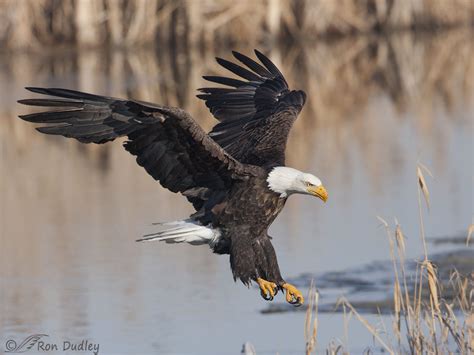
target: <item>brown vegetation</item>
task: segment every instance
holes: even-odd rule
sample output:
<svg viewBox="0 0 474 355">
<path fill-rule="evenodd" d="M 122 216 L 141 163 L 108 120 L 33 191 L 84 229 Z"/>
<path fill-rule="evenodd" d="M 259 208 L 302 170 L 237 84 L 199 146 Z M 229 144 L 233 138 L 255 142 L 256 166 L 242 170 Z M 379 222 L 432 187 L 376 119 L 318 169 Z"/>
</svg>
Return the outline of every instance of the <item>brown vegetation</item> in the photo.
<svg viewBox="0 0 474 355">
<path fill-rule="evenodd" d="M 377 327 L 371 324 L 346 298 L 342 297 L 339 302 L 340 306 L 344 308 L 344 316 L 346 331 L 348 324 L 347 317 L 352 315 L 365 326 L 374 338 L 374 342 L 390 354 L 450 354 L 454 353 L 467 354 L 474 352 L 474 272 L 470 275 L 462 275 L 456 271 L 452 273 L 450 281 L 451 287 L 454 292 L 454 297 L 449 301 L 443 298 L 443 289 L 437 277 L 438 271 L 433 262 L 429 260 L 426 245 L 422 207 L 422 194 L 428 207 L 429 192 L 423 172 L 426 168 L 420 164 L 417 168 L 418 188 L 418 205 L 420 213 L 419 219 L 421 240 L 425 254 L 418 264 L 416 277 L 413 281 L 406 273 L 405 244 L 405 237 L 397 221 L 393 231 L 386 221 L 378 217 L 384 226 L 389 240 L 391 258 L 394 272 L 392 329 L 391 333 L 381 319 L 382 327 Z M 316 347 L 318 323 L 317 304 L 318 300 L 316 286 L 312 284 L 309 293 L 310 302 L 308 306 L 305 326 L 306 354 L 310 355 Z M 349 354 L 346 348 L 349 344 L 329 345 L 326 350 L 326 354 Z M 409 291 L 409 283 L 415 283 L 414 293 Z M 310 322 L 314 317 L 312 327 Z"/>
<path fill-rule="evenodd" d="M 110 0 L 2 0 L 0 4 L 0 44 L 5 48 L 42 50 L 45 46 L 70 45 L 85 47 L 130 47 L 171 44 L 174 48 L 230 46 L 243 43 L 254 46 L 262 46 L 283 39 L 313 38 L 319 36 L 341 35 L 410 29 L 430 29 L 463 25 L 472 25 L 474 20 L 474 0 L 361 0 L 332 1 L 320 0 L 263 0 L 259 1 L 249 0 L 138 0 L 132 1 Z"/>
</svg>

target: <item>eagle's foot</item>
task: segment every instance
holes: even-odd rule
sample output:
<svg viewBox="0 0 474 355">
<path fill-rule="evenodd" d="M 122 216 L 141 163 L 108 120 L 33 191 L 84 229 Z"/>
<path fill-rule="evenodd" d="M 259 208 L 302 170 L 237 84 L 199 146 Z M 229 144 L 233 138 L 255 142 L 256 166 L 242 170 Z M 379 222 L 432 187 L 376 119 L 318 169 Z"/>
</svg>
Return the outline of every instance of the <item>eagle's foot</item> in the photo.
<svg viewBox="0 0 474 355">
<path fill-rule="evenodd" d="M 276 294 L 278 290 L 277 286 L 275 283 L 267 281 L 261 278 L 257 278 L 257 282 L 260 288 L 260 291 L 261 295 L 265 300 L 269 300 L 269 301 L 273 300 L 273 299 Z"/>
<path fill-rule="evenodd" d="M 281 286 L 286 292 L 286 298 L 287 302 L 296 306 L 301 306 L 304 302 L 304 298 L 301 292 L 294 286 L 290 284 L 286 283 Z"/>
</svg>

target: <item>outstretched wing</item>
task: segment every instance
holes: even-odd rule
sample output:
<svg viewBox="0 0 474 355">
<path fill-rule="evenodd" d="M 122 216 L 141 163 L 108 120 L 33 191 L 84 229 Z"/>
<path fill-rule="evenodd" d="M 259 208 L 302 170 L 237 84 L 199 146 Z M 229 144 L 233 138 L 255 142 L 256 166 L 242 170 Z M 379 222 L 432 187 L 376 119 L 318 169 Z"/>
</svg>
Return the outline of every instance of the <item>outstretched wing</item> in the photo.
<svg viewBox="0 0 474 355">
<path fill-rule="evenodd" d="M 248 68 L 248 69 L 221 58 L 215 58 L 219 64 L 241 78 L 237 79 L 218 76 L 203 76 L 206 80 L 227 86 L 221 87 L 201 88 L 198 97 L 204 100 L 207 106 L 219 122 L 210 132 L 210 136 L 224 148 L 229 154 L 242 163 L 264 166 L 273 165 L 284 165 L 286 144 L 289 132 L 294 121 L 305 103 L 306 95 L 303 91 L 291 91 L 284 77 L 277 67 L 264 55 L 255 49 L 255 53 L 261 64 L 244 55 L 237 52 L 233 52 L 234 57 Z"/>
<path fill-rule="evenodd" d="M 128 136 L 128 140 L 124 144 L 125 149 L 136 156 L 137 163 L 166 188 L 174 192 L 181 192 L 192 202 L 196 210 L 200 210 L 203 206 L 224 193 L 234 182 L 252 173 L 254 168 L 241 164 L 230 156 L 203 131 L 201 127 L 183 110 L 131 100 L 123 100 L 64 89 L 48 88 L 26 88 L 33 92 L 53 96 L 55 98 L 19 100 L 21 104 L 46 107 L 56 107 L 54 111 L 35 113 L 19 116 L 24 120 L 36 123 L 44 123 L 48 125 L 36 128 L 43 133 L 71 137 L 86 143 L 104 143 L 122 136 Z"/>
</svg>

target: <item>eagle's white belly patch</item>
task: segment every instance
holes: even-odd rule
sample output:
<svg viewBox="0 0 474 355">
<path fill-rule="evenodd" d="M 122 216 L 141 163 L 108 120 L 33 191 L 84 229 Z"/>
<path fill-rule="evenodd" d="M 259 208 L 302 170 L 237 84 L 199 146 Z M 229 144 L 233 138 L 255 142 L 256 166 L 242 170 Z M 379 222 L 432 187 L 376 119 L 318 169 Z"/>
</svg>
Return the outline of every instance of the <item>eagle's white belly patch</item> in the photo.
<svg viewBox="0 0 474 355">
<path fill-rule="evenodd" d="M 185 242 L 194 245 L 199 245 L 208 244 L 211 248 L 217 244 L 221 235 L 220 230 L 201 225 L 199 222 L 189 219 L 184 220 L 162 223 L 157 223 L 160 225 L 167 226 L 171 226 L 171 228 L 160 231 L 156 233 L 146 235 L 136 241 L 164 241 L 167 243 L 181 243 Z"/>
</svg>

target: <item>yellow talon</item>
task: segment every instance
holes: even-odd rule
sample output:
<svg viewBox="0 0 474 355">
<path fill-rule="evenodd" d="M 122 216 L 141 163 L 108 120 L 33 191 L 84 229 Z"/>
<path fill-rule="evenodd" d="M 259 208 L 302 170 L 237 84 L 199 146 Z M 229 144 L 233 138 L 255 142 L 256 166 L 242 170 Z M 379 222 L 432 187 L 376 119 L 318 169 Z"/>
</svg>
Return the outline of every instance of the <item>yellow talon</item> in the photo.
<svg viewBox="0 0 474 355">
<path fill-rule="evenodd" d="M 290 284 L 286 283 L 281 286 L 286 292 L 286 299 L 288 303 L 293 304 L 298 306 L 303 304 L 304 302 L 304 298 L 301 292 L 294 286 Z"/>
<path fill-rule="evenodd" d="M 277 286 L 275 283 L 267 281 L 261 278 L 257 278 L 257 282 L 260 288 L 261 294 L 262 297 L 266 300 L 273 300 L 273 299 L 277 292 Z"/>
</svg>

